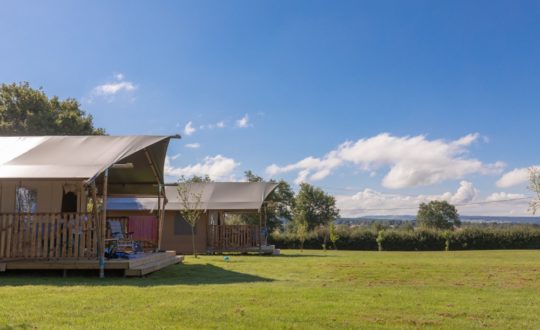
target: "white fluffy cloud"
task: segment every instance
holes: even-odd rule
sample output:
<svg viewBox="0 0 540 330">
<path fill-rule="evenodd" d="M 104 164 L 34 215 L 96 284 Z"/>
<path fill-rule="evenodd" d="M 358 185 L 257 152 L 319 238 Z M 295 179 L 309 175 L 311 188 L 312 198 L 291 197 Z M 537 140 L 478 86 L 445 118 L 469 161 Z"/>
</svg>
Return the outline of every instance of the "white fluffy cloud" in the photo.
<svg viewBox="0 0 540 330">
<path fill-rule="evenodd" d="M 406 195 L 382 193 L 371 189 L 366 189 L 353 195 L 336 195 L 337 206 L 340 210 L 341 215 L 345 217 L 350 217 L 374 215 L 414 215 L 416 212 L 420 203 L 435 200 L 445 200 L 456 205 L 460 214 L 465 215 L 521 216 L 528 215 L 528 200 L 525 195 L 506 193 L 504 192 L 494 193 L 483 199 L 478 196 L 478 192 L 471 182 L 466 181 L 462 181 L 456 192 L 448 192 L 438 195 Z"/>
<path fill-rule="evenodd" d="M 505 165 L 501 162 L 490 164 L 484 164 L 479 160 L 467 157 L 468 147 L 479 138 L 479 134 L 470 134 L 454 141 L 436 140 L 428 140 L 424 135 L 399 137 L 384 133 L 369 138 L 345 142 L 321 158 L 311 156 L 297 162 L 283 166 L 273 164 L 267 167 L 266 172 L 271 176 L 289 172 L 297 172 L 296 183 L 321 180 L 328 176 L 338 167 L 344 164 L 352 164 L 357 166 L 362 170 L 370 172 L 385 167 L 390 168 L 382 182 L 384 187 L 394 189 L 433 184 L 452 179 L 460 179 L 469 174 L 477 173 L 484 174 L 493 174 L 500 173 Z"/>
<path fill-rule="evenodd" d="M 486 201 L 492 202 L 499 201 L 510 200 L 521 199 L 526 198 L 526 195 L 522 194 L 509 193 L 503 192 L 497 192 L 493 193 L 487 197 L 486 196 Z"/>
<path fill-rule="evenodd" d="M 474 201 L 477 198 L 478 194 L 478 190 L 474 187 L 472 183 L 467 181 L 461 181 L 460 186 L 456 192 L 456 193 L 451 196 L 450 201 L 452 203 L 466 203 Z"/>
<path fill-rule="evenodd" d="M 186 144 L 185 147 L 192 149 L 195 149 L 200 148 L 200 144 L 198 143 L 188 143 L 190 144 Z"/>
<path fill-rule="evenodd" d="M 225 157 L 221 155 L 217 155 L 212 157 L 210 156 L 205 157 L 203 162 L 183 167 L 176 167 L 172 166 L 168 157 L 166 158 L 165 165 L 165 173 L 167 176 L 176 177 L 185 176 L 189 177 L 194 175 L 201 176 L 207 175 L 214 180 L 220 180 L 229 179 L 236 168 L 240 164 L 233 159 Z"/>
<path fill-rule="evenodd" d="M 245 114 L 243 117 L 237 120 L 236 121 L 236 127 L 243 128 L 249 127 L 250 125 L 249 118 L 248 114 Z"/>
<path fill-rule="evenodd" d="M 521 185 L 526 187 L 529 177 L 529 168 L 517 168 L 502 175 L 500 179 L 496 183 L 497 187 L 502 188 L 506 188 Z M 535 169 L 540 170 L 540 166 L 531 166 Z"/>
<path fill-rule="evenodd" d="M 193 134 L 196 130 L 196 129 L 193 125 L 192 121 L 190 121 L 185 125 L 184 130 L 184 134 L 187 136 L 189 136 Z"/>
<path fill-rule="evenodd" d="M 114 81 L 108 82 L 97 86 L 93 88 L 91 95 L 91 99 L 98 97 L 104 97 L 109 99 L 114 96 L 121 93 L 129 93 L 135 91 L 138 87 L 132 82 L 124 80 L 124 75 L 120 73 L 114 74 Z"/>
</svg>

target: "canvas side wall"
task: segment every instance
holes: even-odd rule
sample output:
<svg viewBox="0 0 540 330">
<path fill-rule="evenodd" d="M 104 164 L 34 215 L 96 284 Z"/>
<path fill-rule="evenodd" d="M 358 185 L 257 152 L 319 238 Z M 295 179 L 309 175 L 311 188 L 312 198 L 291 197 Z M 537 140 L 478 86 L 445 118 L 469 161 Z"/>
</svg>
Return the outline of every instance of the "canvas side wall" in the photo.
<svg viewBox="0 0 540 330">
<path fill-rule="evenodd" d="M 13 213 L 17 212 L 16 207 L 16 191 L 17 187 L 23 187 L 37 191 L 37 207 L 36 212 L 41 213 L 56 213 L 61 212 L 63 194 L 64 190 L 71 191 L 77 195 L 77 204 L 78 212 L 86 212 L 86 207 L 87 199 L 85 195 L 82 182 L 73 181 L 57 180 L 4 180 L 0 182 L 0 213 Z"/>
<path fill-rule="evenodd" d="M 192 254 L 192 240 L 189 225 L 181 222 L 182 220 L 178 218 L 179 212 L 177 211 L 166 211 L 163 226 L 163 230 L 162 249 L 167 250 L 174 250 L 180 254 Z M 196 247 L 197 253 L 202 254 L 207 253 L 207 232 L 208 214 L 203 214 L 199 220 L 196 227 Z"/>
</svg>

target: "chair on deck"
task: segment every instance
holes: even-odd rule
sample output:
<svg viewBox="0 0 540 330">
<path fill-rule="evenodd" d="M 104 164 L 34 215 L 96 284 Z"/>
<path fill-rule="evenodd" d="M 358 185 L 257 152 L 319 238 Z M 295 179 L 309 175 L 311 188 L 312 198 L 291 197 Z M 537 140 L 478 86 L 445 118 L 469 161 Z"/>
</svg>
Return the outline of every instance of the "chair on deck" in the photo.
<svg viewBox="0 0 540 330">
<path fill-rule="evenodd" d="M 106 240 L 116 252 L 122 252 L 127 253 L 134 252 L 132 253 L 142 252 L 140 245 L 140 243 L 132 239 L 133 232 L 125 233 L 122 223 L 118 220 L 109 219 L 108 223 L 111 234 L 111 238 Z"/>
</svg>

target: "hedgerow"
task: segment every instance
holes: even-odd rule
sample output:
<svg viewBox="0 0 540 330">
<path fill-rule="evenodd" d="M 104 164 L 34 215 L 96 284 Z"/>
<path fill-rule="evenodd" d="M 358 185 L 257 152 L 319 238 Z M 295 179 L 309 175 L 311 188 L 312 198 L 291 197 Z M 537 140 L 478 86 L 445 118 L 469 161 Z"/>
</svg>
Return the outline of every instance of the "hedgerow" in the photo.
<svg viewBox="0 0 540 330">
<path fill-rule="evenodd" d="M 328 233 L 324 230 L 320 230 L 309 232 L 304 243 L 304 249 L 322 249 L 324 244 L 329 248 L 334 248 L 346 250 L 370 250 L 375 251 L 379 249 L 387 251 L 421 251 L 462 250 L 505 249 L 540 249 L 540 226 L 504 226 L 500 227 L 486 226 L 468 226 L 454 231 L 430 230 L 425 229 L 407 230 L 386 229 L 378 231 L 365 228 L 340 228 L 338 238 L 334 247 L 328 242 Z M 278 248 L 291 248 L 296 249 L 300 248 L 300 241 L 294 233 L 290 232 L 281 233 L 273 232 L 268 240 Z"/>
</svg>

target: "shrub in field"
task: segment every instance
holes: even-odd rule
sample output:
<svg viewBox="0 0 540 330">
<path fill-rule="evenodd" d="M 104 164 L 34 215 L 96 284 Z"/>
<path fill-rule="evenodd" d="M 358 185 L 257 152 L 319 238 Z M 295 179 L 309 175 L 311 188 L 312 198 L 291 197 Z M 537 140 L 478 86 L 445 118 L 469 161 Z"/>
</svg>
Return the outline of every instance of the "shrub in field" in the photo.
<svg viewBox="0 0 540 330">
<path fill-rule="evenodd" d="M 378 250 L 379 251 L 383 251 L 383 246 L 384 238 L 384 229 L 382 229 L 378 231 L 378 234 L 376 239 Z"/>
</svg>

